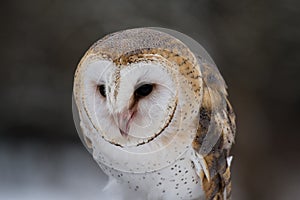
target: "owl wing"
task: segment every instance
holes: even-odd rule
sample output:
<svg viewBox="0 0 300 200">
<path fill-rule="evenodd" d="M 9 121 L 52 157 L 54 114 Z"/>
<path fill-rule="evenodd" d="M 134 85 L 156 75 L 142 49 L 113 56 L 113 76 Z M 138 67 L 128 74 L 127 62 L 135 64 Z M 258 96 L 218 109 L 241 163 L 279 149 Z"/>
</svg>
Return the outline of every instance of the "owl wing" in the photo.
<svg viewBox="0 0 300 200">
<path fill-rule="evenodd" d="M 231 186 L 230 165 L 232 157 L 228 156 L 235 137 L 235 116 L 231 106 L 227 98 L 226 85 L 222 77 L 217 68 L 213 64 L 201 63 L 200 67 L 203 77 L 203 97 L 200 109 L 200 114 L 199 125 L 196 136 L 193 142 L 192 162 L 194 163 L 195 169 L 201 180 L 203 185 L 203 189 L 206 195 L 206 199 L 211 200 L 226 200 L 231 198 Z"/>
</svg>

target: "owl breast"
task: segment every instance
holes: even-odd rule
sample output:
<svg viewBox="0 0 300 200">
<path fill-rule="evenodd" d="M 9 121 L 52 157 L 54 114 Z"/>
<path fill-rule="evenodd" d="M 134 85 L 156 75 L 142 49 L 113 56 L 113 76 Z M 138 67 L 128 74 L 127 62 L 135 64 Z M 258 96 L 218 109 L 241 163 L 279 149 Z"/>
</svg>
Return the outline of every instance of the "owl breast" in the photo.
<svg viewBox="0 0 300 200">
<path fill-rule="evenodd" d="M 109 167 L 100 163 L 99 164 L 103 171 L 110 177 L 112 177 L 117 180 L 116 184 L 112 186 L 107 188 L 107 192 L 112 193 L 119 187 L 122 187 L 125 192 L 124 194 L 134 194 L 133 196 L 137 199 L 143 199 L 156 200 L 161 199 L 165 200 L 184 199 L 198 199 L 204 196 L 204 192 L 199 188 L 202 188 L 201 180 L 196 173 L 195 167 L 193 162 L 188 158 L 191 151 L 188 151 L 180 157 L 179 157 L 177 161 L 169 166 L 161 169 L 150 172 L 143 173 L 139 173 L 123 172 Z M 126 199 L 126 196 L 122 198 Z"/>
</svg>

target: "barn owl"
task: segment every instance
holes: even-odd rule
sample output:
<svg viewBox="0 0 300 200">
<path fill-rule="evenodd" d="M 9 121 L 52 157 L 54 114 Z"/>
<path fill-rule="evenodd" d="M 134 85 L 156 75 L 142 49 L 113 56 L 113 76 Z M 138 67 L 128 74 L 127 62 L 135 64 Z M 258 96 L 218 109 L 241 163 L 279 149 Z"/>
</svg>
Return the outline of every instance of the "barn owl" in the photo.
<svg viewBox="0 0 300 200">
<path fill-rule="evenodd" d="M 80 61 L 74 76 L 73 94 L 76 125 L 83 142 L 93 156 L 94 159 L 109 178 L 108 184 L 103 190 L 111 195 L 111 199 L 133 199 L 164 200 L 189 199 L 226 200 L 231 198 L 231 179 L 230 170 L 231 160 L 230 151 L 235 135 L 235 116 L 227 97 L 226 85 L 214 62 L 200 44 L 186 35 L 172 30 L 159 28 L 138 28 L 117 32 L 106 36 L 93 44 Z"/>
</svg>

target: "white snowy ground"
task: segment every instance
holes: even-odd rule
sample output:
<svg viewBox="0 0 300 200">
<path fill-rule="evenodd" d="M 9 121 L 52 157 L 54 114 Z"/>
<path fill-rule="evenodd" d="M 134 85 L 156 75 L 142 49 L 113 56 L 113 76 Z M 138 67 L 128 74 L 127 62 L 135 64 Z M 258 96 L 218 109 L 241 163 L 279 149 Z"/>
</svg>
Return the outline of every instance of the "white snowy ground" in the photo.
<svg viewBox="0 0 300 200">
<path fill-rule="evenodd" d="M 78 145 L 53 145 L 47 146 L 34 142 L 28 142 L 14 145 L 5 143 L 0 143 L 0 200 L 82 200 L 100 200 L 105 198 L 101 195 L 101 190 L 107 179 L 85 149 Z"/>
</svg>

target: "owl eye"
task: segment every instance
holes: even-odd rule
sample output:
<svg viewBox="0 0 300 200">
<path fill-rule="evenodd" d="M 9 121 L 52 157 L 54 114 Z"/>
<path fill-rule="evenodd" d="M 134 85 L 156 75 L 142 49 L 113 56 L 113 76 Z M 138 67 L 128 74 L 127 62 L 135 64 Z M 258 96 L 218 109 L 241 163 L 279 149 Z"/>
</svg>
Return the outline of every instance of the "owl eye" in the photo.
<svg viewBox="0 0 300 200">
<path fill-rule="evenodd" d="M 139 97 L 144 97 L 148 95 L 152 92 L 153 88 L 153 85 L 151 84 L 145 84 L 139 87 L 139 88 L 135 90 L 135 95 Z"/>
<path fill-rule="evenodd" d="M 102 96 L 105 97 L 106 97 L 105 85 L 101 85 L 99 86 L 98 87 L 99 91 Z"/>
</svg>

